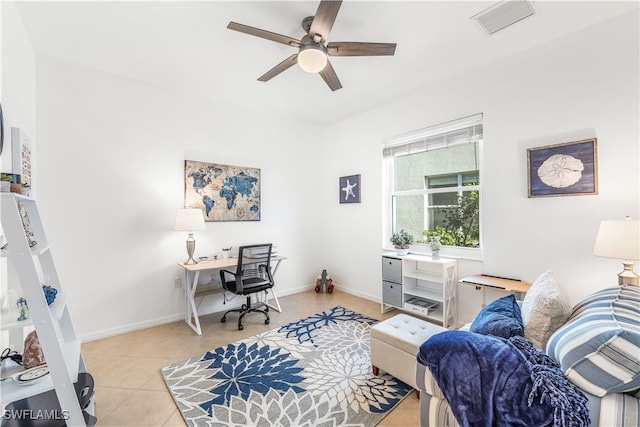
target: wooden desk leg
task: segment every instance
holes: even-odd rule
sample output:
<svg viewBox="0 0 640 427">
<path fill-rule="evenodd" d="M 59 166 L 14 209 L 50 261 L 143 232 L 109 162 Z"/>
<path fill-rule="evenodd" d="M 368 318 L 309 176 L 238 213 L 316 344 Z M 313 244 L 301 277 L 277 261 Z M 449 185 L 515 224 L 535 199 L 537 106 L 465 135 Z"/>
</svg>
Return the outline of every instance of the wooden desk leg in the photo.
<svg viewBox="0 0 640 427">
<path fill-rule="evenodd" d="M 193 276 L 193 280 L 189 280 L 189 274 L 187 270 L 185 270 L 185 301 L 186 305 L 185 310 L 185 321 L 198 335 L 202 335 L 201 328 L 197 311 L 197 307 L 195 301 L 195 294 L 199 278 L 200 272 L 196 271 Z M 194 322 L 191 321 L 193 317 Z"/>
</svg>

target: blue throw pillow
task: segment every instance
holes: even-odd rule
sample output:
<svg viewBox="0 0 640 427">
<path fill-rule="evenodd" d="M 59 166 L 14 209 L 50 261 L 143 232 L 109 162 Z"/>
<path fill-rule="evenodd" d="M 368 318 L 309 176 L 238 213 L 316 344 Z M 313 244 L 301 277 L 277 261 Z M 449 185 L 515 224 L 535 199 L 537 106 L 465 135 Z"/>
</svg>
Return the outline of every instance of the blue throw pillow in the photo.
<svg viewBox="0 0 640 427">
<path fill-rule="evenodd" d="M 470 331 L 486 335 L 491 335 L 508 339 L 515 335 L 524 336 L 524 330 L 521 312 L 514 295 L 511 294 L 494 301 L 484 307 L 476 317 L 470 327 Z"/>
</svg>

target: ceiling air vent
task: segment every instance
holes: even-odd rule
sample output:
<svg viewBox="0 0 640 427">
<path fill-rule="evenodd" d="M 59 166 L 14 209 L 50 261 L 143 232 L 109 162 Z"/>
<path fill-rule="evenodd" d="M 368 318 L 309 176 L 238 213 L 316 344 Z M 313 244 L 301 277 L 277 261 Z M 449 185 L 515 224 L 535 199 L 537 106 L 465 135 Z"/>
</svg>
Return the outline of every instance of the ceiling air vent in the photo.
<svg viewBox="0 0 640 427">
<path fill-rule="evenodd" d="M 477 22 L 483 30 L 489 34 L 493 34 L 498 31 L 503 29 L 521 20 L 535 14 L 532 4 L 528 1 L 520 0 L 505 0 L 494 5 L 471 17 L 471 19 Z"/>
</svg>

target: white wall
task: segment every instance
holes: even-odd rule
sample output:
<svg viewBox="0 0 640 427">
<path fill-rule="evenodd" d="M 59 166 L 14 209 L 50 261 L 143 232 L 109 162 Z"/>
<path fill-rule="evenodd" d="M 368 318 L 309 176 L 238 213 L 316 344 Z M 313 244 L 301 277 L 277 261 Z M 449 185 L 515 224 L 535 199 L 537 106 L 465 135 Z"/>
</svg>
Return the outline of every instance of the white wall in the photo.
<svg viewBox="0 0 640 427">
<path fill-rule="evenodd" d="M 1 52 L 1 71 L 0 90 L 5 126 L 5 133 L 4 148 L 0 157 L 0 172 L 11 172 L 11 150 L 10 127 L 20 127 L 30 138 L 35 139 L 36 124 L 35 107 L 36 98 L 35 87 L 35 54 L 28 37 L 24 30 L 21 19 L 14 2 L 2 2 L 0 9 L 2 11 L 1 24 L 2 47 Z M 11 43 L 6 42 L 11 39 Z"/>
<path fill-rule="evenodd" d="M 223 246 L 272 241 L 287 259 L 276 276 L 279 295 L 295 292 L 312 283 L 319 271 L 311 266 L 319 250 L 310 244 L 319 232 L 308 226 L 317 222 L 318 214 L 314 208 L 314 192 L 319 182 L 300 155 L 302 151 L 314 157 L 318 144 L 314 139 L 317 129 L 194 97 L 186 97 L 149 85 L 46 58 L 39 57 L 37 67 L 39 159 L 40 176 L 47 177 L 38 183 L 38 199 L 50 239 L 56 243 L 55 254 L 61 282 L 69 293 L 79 334 L 86 338 L 113 334 L 125 330 L 180 318 L 184 310 L 182 291 L 174 289 L 174 279 L 183 275 L 176 262 L 186 259 L 185 241 L 187 233 L 172 231 L 176 210 L 183 205 L 185 159 L 261 168 L 261 222 L 206 223 L 206 231 L 196 233 L 196 255 L 214 255 Z M 204 310 L 222 311 L 218 294 L 217 302 Z"/>
<path fill-rule="evenodd" d="M 518 278 L 532 282 L 544 271 L 551 269 L 566 288 L 573 301 L 593 291 L 616 284 L 616 274 L 622 269 L 621 262 L 592 256 L 592 250 L 600 220 L 640 216 L 639 190 L 638 23 L 636 11 L 484 68 L 438 84 L 333 126 L 326 131 L 327 179 L 347 174 L 362 173 L 362 204 L 344 206 L 334 202 L 328 206 L 329 227 L 327 233 L 332 241 L 329 264 L 341 281 L 348 284 L 356 293 L 380 298 L 380 245 L 384 244 L 381 229 L 383 201 L 380 196 L 383 179 L 381 172 L 381 145 L 383 139 L 442 122 L 480 112 L 484 113 L 484 145 L 482 169 L 483 263 L 460 261 L 461 275 L 480 272 Z M 526 148 L 577 140 L 594 136 L 598 139 L 599 195 L 569 197 L 527 198 Z M 461 289 L 461 319 L 469 319 L 479 308 L 480 299 L 471 289 Z M 331 190 L 322 197 L 336 200 Z"/>
<path fill-rule="evenodd" d="M 3 90 L 3 99 L 17 99 L 36 82 L 37 110 L 18 125 L 29 129 L 37 117 L 35 189 L 64 288 L 68 291 L 79 334 L 89 339 L 179 318 L 183 310 L 182 292 L 173 288 L 173 279 L 182 273 L 175 263 L 185 257 L 184 233 L 172 232 L 175 210 L 182 205 L 184 158 L 257 167 L 262 169 L 262 221 L 255 223 L 208 223 L 205 232 L 196 233 L 197 255 L 213 253 L 224 245 L 271 239 L 288 259 L 277 274 L 280 295 L 306 288 L 325 267 L 341 289 L 374 299 L 380 299 L 380 253 L 382 241 L 381 139 L 477 112 L 486 114 L 483 170 L 484 262 L 461 262 L 461 274 L 484 272 L 533 280 L 546 269 L 554 269 L 574 300 L 594 290 L 613 284 L 621 263 L 590 255 L 600 219 L 639 216 L 638 179 L 638 24 L 635 12 L 502 62 L 431 87 L 325 129 L 317 129 L 210 101 L 184 96 L 152 86 L 37 56 L 35 77 L 28 77 L 34 68 L 27 57 L 20 84 Z M 526 185 L 526 148 L 578 139 L 586 136 L 598 136 L 600 195 L 528 200 Z M 362 204 L 338 204 L 338 176 L 362 174 Z M 464 315 L 476 309 L 473 290 L 462 290 Z"/>
<path fill-rule="evenodd" d="M 2 2 L 0 6 L 0 33 L 2 41 L 2 46 L 0 60 L 1 68 L 0 85 L 0 99 L 2 104 L 4 121 L 4 147 L 0 156 L 0 172 L 12 172 L 11 157 L 11 127 L 19 127 L 30 137 L 35 139 L 36 123 L 35 105 L 36 101 L 35 88 L 35 54 L 22 25 L 15 3 Z M 0 256 L 0 298 L 4 295 L 13 279 L 14 275 L 10 274 L 6 258 Z M 9 334 L 4 330 L 0 338 L 3 349 L 7 346 L 15 346 L 22 338 L 15 337 L 11 338 L 13 342 L 9 342 Z M 3 232 L 0 227 L 0 246 L 6 242 Z M 10 39 L 11 43 L 5 43 Z M 34 174 L 34 179 L 38 177 Z"/>
</svg>

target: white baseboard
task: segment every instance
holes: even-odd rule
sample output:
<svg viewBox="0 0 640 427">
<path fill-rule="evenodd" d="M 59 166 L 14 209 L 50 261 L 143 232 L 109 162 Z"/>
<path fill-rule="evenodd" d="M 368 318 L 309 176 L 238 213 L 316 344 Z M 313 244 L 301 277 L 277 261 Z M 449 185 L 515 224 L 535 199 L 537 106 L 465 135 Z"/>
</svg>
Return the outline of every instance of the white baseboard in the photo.
<svg viewBox="0 0 640 427">
<path fill-rule="evenodd" d="M 116 327 L 93 332 L 85 334 L 79 334 L 78 337 L 83 342 L 87 342 L 110 337 L 139 330 L 162 325 L 173 322 L 183 320 L 184 318 L 184 313 L 180 313 L 176 314 L 140 322 L 133 323 Z"/>
<path fill-rule="evenodd" d="M 343 288 L 342 287 L 338 288 L 343 292 L 346 293 L 365 299 L 378 303 L 382 303 L 380 297 L 371 294 L 353 290 L 348 288 Z"/>
<path fill-rule="evenodd" d="M 172 315 L 161 317 L 140 322 L 133 323 L 116 327 L 79 335 L 82 342 L 88 342 L 111 337 L 139 330 L 162 325 L 173 322 L 184 320 L 184 313 L 178 313 Z M 379 303 L 381 302 L 380 298 L 369 294 L 356 291 L 334 284 L 339 291 L 353 295 Z M 314 288 L 315 284 L 308 285 L 290 289 L 281 293 L 277 293 L 278 298 L 303 292 L 306 292 Z M 212 314 L 210 313 L 202 313 L 205 314 Z M 224 309 L 219 311 L 226 311 Z"/>
</svg>

